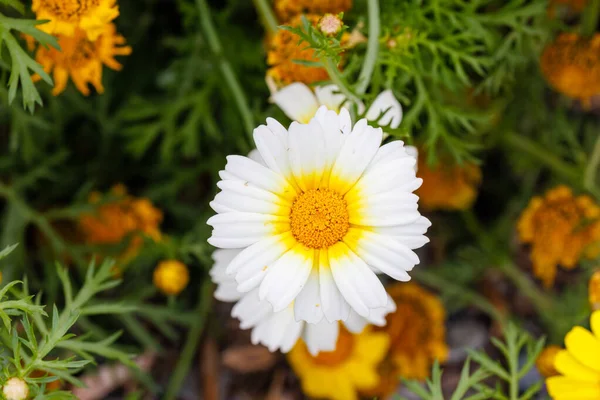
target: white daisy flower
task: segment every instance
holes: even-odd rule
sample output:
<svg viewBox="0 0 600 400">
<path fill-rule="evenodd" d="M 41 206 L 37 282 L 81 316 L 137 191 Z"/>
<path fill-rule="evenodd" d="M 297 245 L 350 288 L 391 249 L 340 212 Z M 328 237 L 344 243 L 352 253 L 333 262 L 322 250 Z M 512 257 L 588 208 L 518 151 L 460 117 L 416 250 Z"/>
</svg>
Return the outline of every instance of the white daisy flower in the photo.
<svg viewBox="0 0 600 400">
<path fill-rule="evenodd" d="M 213 254 L 214 265 L 210 272 L 212 279 L 217 285 L 214 298 L 226 302 L 237 302 L 232 309 L 232 316 L 240 320 L 240 328 L 245 329 L 252 329 L 251 340 L 253 344 L 262 344 L 271 351 L 279 350 L 284 353 L 289 352 L 300 338 L 305 342 L 310 353 L 316 356 L 320 351 L 331 351 L 335 350 L 339 332 L 339 322 L 329 322 L 321 313 L 320 320 L 313 319 L 309 321 L 297 320 L 294 316 L 294 306 L 290 305 L 278 312 L 274 312 L 271 304 L 264 300 L 260 300 L 258 287 L 247 293 L 237 292 L 235 279 L 226 273 L 227 266 L 242 250 L 224 250 L 218 249 Z M 367 324 L 382 326 L 386 324 L 386 315 L 396 310 L 396 306 L 392 298 L 388 294 L 388 302 L 384 308 L 372 309 L 368 318 L 361 317 L 355 311 L 350 310 L 348 319 L 343 322 L 347 330 L 353 333 L 361 333 Z M 318 314 L 312 317 L 319 318 Z"/>
<path fill-rule="evenodd" d="M 249 292 L 258 288 L 258 299 L 269 301 L 275 314 L 293 304 L 295 320 L 320 321 L 323 315 L 329 322 L 348 319 L 351 308 L 366 319 L 372 310 L 386 307 L 389 298 L 375 273 L 383 273 L 401 281 L 411 280 L 408 273 L 420 260 L 413 250 L 429 242 L 424 235 L 431 223 L 418 213 L 417 196 L 412 193 L 423 182 L 414 175 L 415 158 L 407 154 L 401 141 L 394 141 L 381 147 L 382 129 L 370 127 L 363 118 L 352 127 L 348 111 L 342 107 L 339 114 L 322 106 L 308 124 L 293 122 L 288 130 L 272 118 L 254 130 L 254 137 L 258 152 L 264 164 L 242 156 L 229 156 L 218 186 L 221 190 L 210 205 L 218 213 L 207 221 L 214 228 L 208 242 L 218 248 L 241 250 L 225 270 L 234 276 L 240 292 Z"/>
</svg>

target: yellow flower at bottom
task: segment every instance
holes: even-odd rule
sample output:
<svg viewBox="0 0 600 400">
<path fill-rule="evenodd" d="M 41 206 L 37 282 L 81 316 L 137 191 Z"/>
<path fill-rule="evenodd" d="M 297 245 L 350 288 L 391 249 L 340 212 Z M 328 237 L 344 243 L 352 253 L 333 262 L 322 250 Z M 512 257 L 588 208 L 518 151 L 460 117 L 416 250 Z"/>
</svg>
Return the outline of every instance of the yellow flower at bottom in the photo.
<svg viewBox="0 0 600 400">
<path fill-rule="evenodd" d="M 78 29 L 72 37 L 60 35 L 58 39 L 61 50 L 39 46 L 36 53 L 36 61 L 40 63 L 46 72 L 52 72 L 55 85 L 51 93 L 56 96 L 65 90 L 69 77 L 81 93 L 87 96 L 90 92 L 88 85 L 92 84 L 98 93 L 103 93 L 104 89 L 102 84 L 103 64 L 114 70 L 120 70 L 123 66 L 113 58 L 117 55 L 131 55 L 131 47 L 125 45 L 125 38 L 117 33 L 115 25 L 111 23 L 105 26 L 101 35 L 93 42 L 88 39 L 84 31 Z M 40 80 L 39 75 L 33 75 L 34 82 Z"/>
<path fill-rule="evenodd" d="M 474 164 L 454 165 L 448 165 L 444 160 L 440 160 L 436 166 L 431 166 L 426 163 L 426 157 L 418 157 L 418 165 L 417 176 L 423 179 L 423 183 L 419 189 L 415 192 L 420 198 L 420 204 L 423 209 L 428 211 L 439 210 L 462 210 L 470 208 L 477 196 L 477 187 L 481 180 L 481 172 L 480 167 Z M 419 154 L 423 154 L 420 150 Z"/>
<path fill-rule="evenodd" d="M 565 186 L 559 186 L 547 192 L 544 197 L 534 197 L 520 217 L 517 226 L 518 233 L 521 241 L 532 246 L 530 257 L 533 264 L 533 274 L 541 279 L 545 287 L 549 287 L 554 283 L 558 264 L 567 269 L 574 269 L 581 257 L 594 258 L 598 253 L 598 242 L 600 238 L 600 209 L 589 196 L 574 196 L 571 190 Z"/>
<path fill-rule="evenodd" d="M 295 82 L 300 82 L 308 84 L 329 79 L 328 74 L 324 68 L 308 66 L 297 63 L 293 60 L 318 61 L 316 57 L 313 49 L 306 49 L 307 43 L 298 44 L 299 38 L 296 34 L 280 28 L 270 41 L 267 62 L 270 67 L 267 73 L 269 77 L 273 78 L 278 85 L 283 85 Z M 297 16 L 290 21 L 287 25 L 294 27 L 298 27 L 302 25 L 301 16 Z M 305 16 L 315 27 L 321 17 L 315 15 L 307 15 Z"/>
<path fill-rule="evenodd" d="M 541 352 L 536 361 L 536 366 L 541 375 L 545 377 L 549 377 L 554 376 L 560 374 L 556 370 L 554 366 L 554 362 L 557 354 L 562 350 L 559 346 L 552 345 L 547 347 Z"/>
<path fill-rule="evenodd" d="M 106 25 L 116 18 L 119 14 L 118 8 L 116 4 L 116 0 L 32 0 L 32 9 L 35 13 L 38 20 L 49 20 L 48 23 L 37 25 L 37 28 L 48 33 L 57 35 L 74 36 L 77 29 L 83 30 L 90 41 L 95 41 L 103 32 Z"/>
<path fill-rule="evenodd" d="M 591 38 L 581 37 L 573 33 L 563 33 L 557 37 L 555 41 L 548 45 L 543 52 L 540 62 L 541 71 L 550 85 L 560 92 L 569 97 L 581 100 L 585 107 L 589 105 L 591 97 L 600 93 L 600 34 L 596 34 Z"/>
<path fill-rule="evenodd" d="M 321 14 L 330 13 L 337 14 L 349 10 L 352 6 L 352 0 L 274 0 L 274 8 L 280 21 L 287 21 L 296 16 L 305 13 Z"/>
<path fill-rule="evenodd" d="M 404 378 L 425 380 L 429 375 L 434 361 L 444 362 L 448 355 L 448 348 L 445 341 L 445 310 L 443 304 L 434 294 L 414 283 L 398 283 L 387 288 L 389 294 L 396 303 L 396 311 L 387 315 L 387 324 L 383 327 L 378 329 L 388 334 L 391 340 L 390 349 L 391 359 L 398 369 L 398 374 Z"/>
<path fill-rule="evenodd" d="M 597 270 L 590 279 L 589 284 L 589 300 L 592 310 L 600 310 L 600 270 Z M 1 278 L 1 274 L 0 277 Z"/>
<path fill-rule="evenodd" d="M 295 346 L 288 354 L 288 359 L 293 369 L 301 381 L 303 390 L 308 396 L 336 400 L 353 400 L 358 398 L 357 391 L 370 389 L 378 385 L 380 378 L 377 372 L 377 366 L 384 358 L 389 346 L 389 338 L 384 332 L 374 333 L 367 327 L 361 334 L 353 335 L 341 326 L 335 351 L 329 352 L 322 352 L 313 357 L 308 351 L 303 341 L 299 340 Z"/>
<path fill-rule="evenodd" d="M 595 311 L 591 317 L 591 332 L 581 327 L 574 327 L 565 337 L 566 350 L 560 351 L 556 356 L 554 366 L 561 375 L 548 378 L 546 382 L 548 392 L 553 400 L 600 400 L 600 311 Z"/>
<path fill-rule="evenodd" d="M 159 263 L 157 267 L 155 268 L 153 276 L 153 282 L 156 287 L 164 293 L 168 295 L 177 295 L 186 287 L 189 281 L 189 273 L 186 265 L 179 261 L 175 260 L 167 260 Z"/>
</svg>

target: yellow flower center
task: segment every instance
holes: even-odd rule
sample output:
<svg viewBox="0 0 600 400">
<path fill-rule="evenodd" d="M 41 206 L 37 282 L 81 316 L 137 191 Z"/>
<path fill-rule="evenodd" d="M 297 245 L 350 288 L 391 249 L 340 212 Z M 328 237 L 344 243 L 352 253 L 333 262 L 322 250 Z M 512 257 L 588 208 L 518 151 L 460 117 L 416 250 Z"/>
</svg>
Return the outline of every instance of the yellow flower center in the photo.
<svg viewBox="0 0 600 400">
<path fill-rule="evenodd" d="M 341 326 L 335 350 L 330 352 L 319 352 L 314 358 L 314 363 L 318 365 L 333 366 L 341 364 L 351 356 L 354 346 L 354 336 Z"/>
<path fill-rule="evenodd" d="M 331 246 L 341 240 L 348 230 L 349 226 L 349 218 L 346 201 L 337 193 L 328 189 L 311 189 L 299 195 L 292 206 L 290 215 L 291 231 L 294 237 L 301 243 L 310 248 L 319 249 Z"/>
<path fill-rule="evenodd" d="M 99 0 L 42 0 L 41 7 L 48 10 L 60 18 L 66 20 L 73 20 L 78 19 L 92 8 L 99 6 Z"/>
</svg>

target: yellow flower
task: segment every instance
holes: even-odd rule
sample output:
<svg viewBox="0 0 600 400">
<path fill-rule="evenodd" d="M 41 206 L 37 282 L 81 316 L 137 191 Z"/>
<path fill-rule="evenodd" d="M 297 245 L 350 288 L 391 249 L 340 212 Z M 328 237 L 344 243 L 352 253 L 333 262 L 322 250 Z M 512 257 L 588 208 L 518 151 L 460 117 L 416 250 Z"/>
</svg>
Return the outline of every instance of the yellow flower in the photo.
<svg viewBox="0 0 600 400">
<path fill-rule="evenodd" d="M 565 337 L 566 350 L 560 351 L 556 356 L 554 366 L 561 375 L 548 378 L 546 382 L 548 391 L 551 397 L 556 400 L 595 400 L 600 399 L 600 311 L 595 311 L 591 317 L 591 332 L 579 326 L 573 328 Z"/>
<path fill-rule="evenodd" d="M 324 68 L 307 66 L 296 63 L 292 60 L 318 61 L 312 49 L 306 49 L 307 44 L 305 43 L 298 45 L 299 37 L 295 34 L 286 30 L 280 29 L 273 37 L 270 42 L 267 58 L 267 62 L 270 67 L 267 73 L 268 77 L 272 78 L 278 85 L 286 85 L 295 82 L 302 82 L 307 84 L 327 80 L 329 76 Z M 298 16 L 289 21 L 288 25 L 296 27 L 301 26 L 301 17 Z M 315 27 L 321 17 L 315 15 L 306 15 L 306 17 Z"/>
<path fill-rule="evenodd" d="M 589 284 L 589 300 L 592 310 L 600 310 L 600 270 L 596 270 L 590 279 Z M 0 281 L 1 283 L 1 278 Z"/>
<path fill-rule="evenodd" d="M 338 400 L 353 400 L 358 398 L 357 390 L 366 390 L 378 386 L 380 378 L 376 372 L 377 366 L 384 358 L 389 346 L 389 339 L 385 333 L 374 333 L 368 327 L 360 334 L 352 335 L 341 325 L 335 351 L 329 352 L 322 352 L 313 357 L 308 351 L 303 341 L 299 340 L 295 346 L 288 354 L 288 359 L 293 369 L 301 381 L 303 390 L 310 397 Z"/>
<path fill-rule="evenodd" d="M 541 352 L 536 361 L 536 366 L 541 375 L 547 378 L 548 377 L 554 376 L 559 374 L 554 366 L 554 362 L 557 354 L 562 350 L 559 346 L 553 345 L 547 347 Z"/>
<path fill-rule="evenodd" d="M 88 39 L 83 30 L 76 29 L 74 36 L 70 37 L 61 35 L 58 39 L 61 50 L 39 46 L 36 53 L 36 61 L 40 63 L 48 73 L 53 72 L 53 76 L 55 85 L 52 92 L 55 96 L 63 92 L 70 77 L 77 88 L 81 93 L 87 96 L 90 92 L 87 84 L 92 84 L 98 93 L 103 93 L 104 89 L 102 83 L 103 64 L 114 70 L 120 70 L 123 66 L 113 58 L 117 55 L 130 55 L 132 50 L 130 46 L 124 46 L 125 38 L 117 33 L 115 24 L 107 24 L 103 29 L 102 34 L 93 42 Z M 33 75 L 34 82 L 40 80 L 39 75 Z"/>
<path fill-rule="evenodd" d="M 157 267 L 155 268 L 153 276 L 153 282 L 156 287 L 164 293 L 168 295 L 177 295 L 186 287 L 189 281 L 189 273 L 186 265 L 179 261 L 175 260 L 167 260 L 159 263 Z"/>
<path fill-rule="evenodd" d="M 470 208 L 474 202 L 477 196 L 477 187 L 481 181 L 481 171 L 478 165 L 472 164 L 467 164 L 461 165 L 453 164 L 449 165 L 446 159 L 439 160 L 438 164 L 433 167 L 427 164 L 425 156 L 418 158 L 418 169 L 417 176 L 423 179 L 423 185 L 415 192 L 420 198 L 420 204 L 423 209 L 428 211 L 441 210 L 462 210 Z"/>
<path fill-rule="evenodd" d="M 594 258 L 598 253 L 598 240 L 600 240 L 600 209 L 589 196 L 574 196 L 571 190 L 565 186 L 559 186 L 546 193 L 545 197 L 534 197 L 521 215 L 517 225 L 518 232 L 521 242 L 531 244 L 530 258 L 532 262 L 534 275 L 541 279 L 545 287 L 550 287 L 554 283 L 558 264 L 567 269 L 574 269 L 581 257 Z"/>
<path fill-rule="evenodd" d="M 425 380 L 428 376 L 434 361 L 444 362 L 448 355 L 448 348 L 445 341 L 445 310 L 443 304 L 434 294 L 414 283 L 398 283 L 386 289 L 397 305 L 396 311 L 387 315 L 387 325 L 377 329 L 386 333 L 391 338 L 390 355 L 393 362 L 396 366 L 398 375 L 404 378 Z"/>
<path fill-rule="evenodd" d="M 349 10 L 352 6 L 352 0 L 274 0 L 274 8 L 279 19 L 284 22 L 289 20 L 293 17 L 306 13 L 319 14 L 331 13 L 336 14 Z"/>
<path fill-rule="evenodd" d="M 589 106 L 591 97 L 600 93 L 600 34 L 596 34 L 591 38 L 581 37 L 573 33 L 561 33 L 556 40 L 545 48 L 540 60 L 541 70 L 546 79 L 553 88 L 569 97 L 581 100 L 584 106 Z"/>
<path fill-rule="evenodd" d="M 36 26 L 41 30 L 48 33 L 58 35 L 62 35 L 70 37 L 75 36 L 78 29 L 82 30 L 90 41 L 95 41 L 100 35 L 104 33 L 105 26 L 115 19 L 119 14 L 118 8 L 116 4 L 116 0 L 32 0 L 32 9 L 35 13 L 38 20 L 49 20 L 50 22 Z"/>
<path fill-rule="evenodd" d="M 159 226 L 163 217 L 162 212 L 154 206 L 148 199 L 135 197 L 128 195 L 123 185 L 116 185 L 111 189 L 112 195 L 120 197 L 117 200 L 100 205 L 95 214 L 82 214 L 79 219 L 79 226 L 88 244 L 103 245 L 119 244 L 126 238 L 130 240 L 127 248 L 123 254 L 119 257 L 121 262 L 126 262 L 136 256 L 143 243 L 143 236 L 147 236 L 157 242 L 162 238 Z M 90 204 L 99 203 L 101 195 L 96 192 L 90 196 Z"/>
</svg>

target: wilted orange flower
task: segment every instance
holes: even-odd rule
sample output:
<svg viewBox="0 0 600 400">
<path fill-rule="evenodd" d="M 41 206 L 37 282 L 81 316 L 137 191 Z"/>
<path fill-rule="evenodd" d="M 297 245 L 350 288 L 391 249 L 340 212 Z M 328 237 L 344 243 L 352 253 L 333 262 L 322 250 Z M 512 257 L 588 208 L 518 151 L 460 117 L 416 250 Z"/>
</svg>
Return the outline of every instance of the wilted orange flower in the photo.
<svg viewBox="0 0 600 400">
<path fill-rule="evenodd" d="M 320 14 L 331 13 L 335 14 L 349 10 L 352 6 L 352 0 L 274 0 L 274 8 L 279 19 L 284 22 L 290 20 L 291 18 L 301 14 Z"/>
<path fill-rule="evenodd" d="M 561 347 L 554 345 L 545 347 L 538 357 L 536 361 L 536 366 L 540 374 L 546 378 L 557 375 L 559 374 L 554 365 L 554 363 L 556 356 L 562 349 Z"/>
<path fill-rule="evenodd" d="M 39 46 L 36 53 L 36 61 L 40 63 L 48 73 L 52 72 L 55 83 L 52 94 L 56 96 L 65 90 L 69 77 L 81 93 L 87 96 L 90 92 L 88 85 L 92 84 L 98 93 L 103 93 L 104 89 L 102 83 L 103 64 L 114 70 L 120 70 L 123 66 L 113 58 L 117 55 L 131 55 L 131 47 L 125 45 L 125 38 L 117 33 L 115 24 L 108 24 L 103 27 L 103 33 L 93 42 L 88 39 L 83 30 L 77 29 L 72 37 L 60 35 L 58 39 L 61 50 Z M 34 82 L 40 79 L 39 75 L 33 75 Z"/>
<path fill-rule="evenodd" d="M 270 67 L 267 73 L 278 85 L 286 85 L 295 82 L 302 82 L 308 84 L 329 79 L 328 74 L 324 68 L 318 67 L 307 66 L 296 63 L 292 60 L 318 61 L 313 49 L 306 49 L 307 43 L 298 44 L 300 38 L 295 34 L 286 30 L 280 29 L 273 37 L 270 42 L 267 58 L 267 62 Z M 289 21 L 288 25 L 298 27 L 302 25 L 301 16 L 298 16 Z M 306 15 L 306 17 L 315 27 L 321 17 L 315 15 Z"/>
<path fill-rule="evenodd" d="M 80 216 L 79 221 L 80 228 L 84 234 L 87 243 L 98 245 L 118 244 L 129 238 L 129 244 L 125 252 L 119 257 L 121 262 L 126 262 L 137 254 L 143 243 L 143 237 L 147 236 L 156 241 L 161 240 L 161 233 L 159 227 L 163 217 L 162 212 L 153 206 L 149 199 L 141 198 L 136 198 L 127 194 L 126 188 L 122 185 L 115 185 L 111 191 L 114 196 L 119 196 L 119 200 L 100 205 L 95 214 L 84 214 Z M 95 191 L 90 197 L 90 203 L 96 204 L 100 201 L 101 195 Z"/>
<path fill-rule="evenodd" d="M 116 0 L 32 0 L 32 9 L 35 13 L 38 20 L 49 20 L 50 22 L 36 26 L 41 30 L 50 34 L 61 35 L 73 37 L 78 29 L 82 30 L 90 41 L 95 41 L 104 31 L 106 25 L 116 18 L 119 14 L 118 8 L 116 4 Z"/>
<path fill-rule="evenodd" d="M 600 270 L 596 270 L 590 279 L 589 284 L 589 300 L 592 310 L 600 310 Z"/>
<path fill-rule="evenodd" d="M 477 196 L 477 188 L 481 180 L 482 175 L 479 166 L 472 164 L 465 164 L 461 165 L 453 164 L 449 165 L 445 160 L 440 160 L 436 166 L 432 166 L 428 165 L 424 157 L 418 157 L 418 167 L 417 176 L 423 179 L 423 184 L 415 193 L 420 197 L 420 207 L 427 211 L 440 210 L 462 210 L 470 208 L 474 202 Z M 419 154 L 424 154 L 420 150 Z"/>
<path fill-rule="evenodd" d="M 546 79 L 553 88 L 569 97 L 581 100 L 584 106 L 589 106 L 591 97 L 600 93 L 600 34 L 596 34 L 591 38 L 581 37 L 573 33 L 562 33 L 555 40 L 546 47 L 541 57 L 541 70 Z"/>
<path fill-rule="evenodd" d="M 429 375 L 434 361 L 444 362 L 449 354 L 445 339 L 445 309 L 439 298 L 429 291 L 415 283 L 398 283 L 387 288 L 397 307 L 396 311 L 387 315 L 387 325 L 376 330 L 387 332 L 391 341 L 389 354 L 392 362 L 396 368 L 391 370 L 397 375 L 403 378 L 425 380 Z"/>
<path fill-rule="evenodd" d="M 377 366 L 384 358 L 389 346 L 389 339 L 385 333 L 379 332 L 374 332 L 368 327 L 359 334 L 351 334 L 341 324 L 335 350 L 330 352 L 321 352 L 315 356 L 311 355 L 303 341 L 299 339 L 294 347 L 288 354 L 288 359 L 294 371 L 301 381 L 304 393 L 310 397 L 337 400 L 358 400 L 358 391 L 368 390 L 377 386 L 380 378 L 377 372 Z"/>
<path fill-rule="evenodd" d="M 589 196 L 584 195 L 575 197 L 570 188 L 561 185 L 547 192 L 545 196 L 532 198 L 529 204 L 520 217 L 517 227 L 520 240 L 531 245 L 530 257 L 533 264 L 533 274 L 541 279 L 545 287 L 549 287 L 554 283 L 558 264 L 567 269 L 574 269 L 581 257 L 594 258 L 599 252 L 598 242 L 600 238 L 600 209 Z"/>
</svg>

